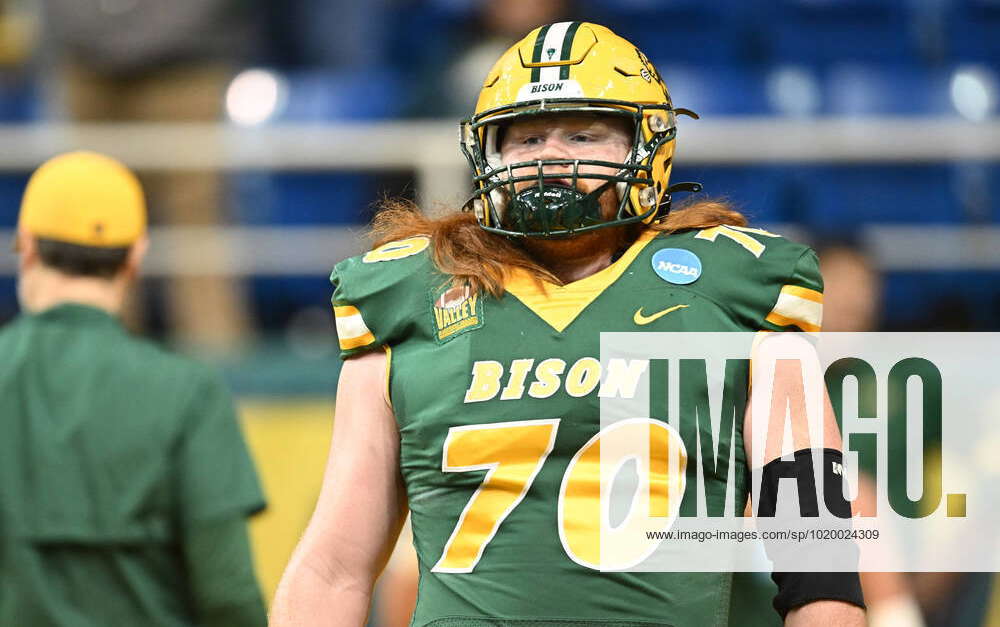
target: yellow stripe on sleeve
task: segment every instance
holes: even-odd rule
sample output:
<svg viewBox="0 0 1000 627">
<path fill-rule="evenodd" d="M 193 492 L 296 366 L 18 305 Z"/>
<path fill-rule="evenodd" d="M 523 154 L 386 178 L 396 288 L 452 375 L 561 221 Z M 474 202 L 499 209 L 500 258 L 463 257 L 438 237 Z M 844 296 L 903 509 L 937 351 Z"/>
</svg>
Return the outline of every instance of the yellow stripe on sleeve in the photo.
<svg viewBox="0 0 1000 627">
<path fill-rule="evenodd" d="M 787 327 L 793 326 L 811 333 L 819 332 L 822 324 L 822 306 L 823 298 L 822 293 L 811 289 L 793 285 L 785 285 L 781 290 L 773 309 L 766 317 L 766 321 L 778 326 Z"/>
<path fill-rule="evenodd" d="M 360 315 L 360 311 L 356 307 L 349 305 L 338 306 L 334 305 L 334 313 L 336 318 L 346 317 L 356 315 Z"/>
<path fill-rule="evenodd" d="M 340 338 L 339 342 L 341 350 L 348 350 L 369 345 L 375 341 L 375 337 L 370 332 L 362 336 L 351 338 Z"/>
<path fill-rule="evenodd" d="M 787 294 L 817 303 L 823 304 L 823 294 L 815 290 L 798 286 L 790 285 L 785 285 L 780 292 L 783 294 Z"/>
<path fill-rule="evenodd" d="M 803 320 L 786 317 L 773 311 L 764 320 L 778 326 L 787 327 L 797 327 L 809 333 L 818 333 L 821 329 L 820 325 L 810 323 Z"/>
<path fill-rule="evenodd" d="M 340 346 L 342 350 L 348 350 L 372 344 L 376 339 L 365 323 L 360 311 L 355 306 L 345 305 L 343 306 L 334 306 L 335 321 Z"/>
</svg>

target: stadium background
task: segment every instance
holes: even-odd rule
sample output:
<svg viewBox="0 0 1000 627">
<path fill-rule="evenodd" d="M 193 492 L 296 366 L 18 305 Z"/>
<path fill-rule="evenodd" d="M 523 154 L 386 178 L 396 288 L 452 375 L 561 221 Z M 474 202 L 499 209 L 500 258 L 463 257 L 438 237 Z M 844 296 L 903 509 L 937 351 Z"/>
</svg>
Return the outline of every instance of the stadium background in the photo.
<svg viewBox="0 0 1000 627">
<path fill-rule="evenodd" d="M 681 120 L 674 180 L 702 181 L 708 194 L 728 196 L 759 225 L 822 247 L 847 246 L 862 254 L 882 278 L 872 327 L 884 330 L 997 330 L 1000 326 L 1000 27 L 1000 4 L 995 0 L 776 0 L 771 2 L 676 0 L 494 0 L 246 0 L 242 11 L 253 28 L 241 53 L 229 58 L 218 119 L 198 122 L 129 121 L 77 122 L 66 106 L 59 45 L 43 18 L 45 1 L 0 0 L 0 240 L 9 238 L 29 171 L 60 150 L 83 147 L 105 151 L 148 173 L 202 170 L 219 173 L 224 186 L 215 223 L 187 225 L 159 219 L 153 205 L 153 249 L 134 327 L 222 366 L 234 389 L 272 508 L 253 523 L 258 568 L 269 599 L 321 485 L 339 366 L 326 277 L 336 261 L 364 249 L 363 228 L 380 196 L 412 196 L 433 212 L 457 205 L 470 185 L 457 146 L 457 119 L 468 110 L 491 59 L 536 22 L 563 17 L 599 21 L 641 46 L 663 74 L 676 104 L 699 112 L 702 121 Z M 250 324 L 222 348 L 181 342 L 167 315 L 169 279 L 210 273 L 239 288 L 239 308 Z M 16 315 L 13 253 L 0 255 L 0 322 Z M 102 0 L 108 11 L 126 10 L 140 0 Z"/>
</svg>

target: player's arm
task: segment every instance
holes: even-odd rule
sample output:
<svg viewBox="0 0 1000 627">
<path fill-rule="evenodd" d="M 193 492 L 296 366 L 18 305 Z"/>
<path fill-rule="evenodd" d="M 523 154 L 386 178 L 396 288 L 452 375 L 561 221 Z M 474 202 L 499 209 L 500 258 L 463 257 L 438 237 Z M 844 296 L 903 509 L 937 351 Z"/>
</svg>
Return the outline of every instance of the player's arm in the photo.
<svg viewBox="0 0 1000 627">
<path fill-rule="evenodd" d="M 864 610 L 857 606 L 842 601 L 828 600 L 818 600 L 792 610 L 787 614 L 784 623 L 785 627 L 812 627 L 818 625 L 834 625 L 846 627 L 865 627 L 867 624 Z"/>
<path fill-rule="evenodd" d="M 866 624 L 865 613 L 861 607 L 841 600 L 820 599 L 790 608 L 785 616 L 785 627 L 815 625 L 836 625 L 846 627 L 862 627 Z M 784 434 L 785 430 L 787 407 L 802 407 L 806 405 L 805 390 L 799 369 L 793 362 L 779 360 L 774 372 L 772 398 L 787 399 L 787 403 L 769 403 L 770 409 L 766 414 L 766 431 L 760 429 L 757 434 Z M 755 459 L 751 438 L 754 432 L 751 417 L 752 400 L 748 405 L 744 423 L 744 442 L 748 463 L 751 468 L 765 467 L 782 456 L 782 437 L 766 437 L 762 459 Z M 842 440 L 832 405 L 824 388 L 822 419 L 822 446 L 826 449 L 842 451 Z M 808 417 L 792 411 L 790 419 L 791 435 L 793 442 L 793 451 L 800 451 L 812 448 L 810 437 Z M 794 578 L 809 577 L 809 573 L 787 573 L 786 577 L 793 578 L 789 584 L 799 589 L 806 588 L 806 596 L 815 595 L 818 584 L 814 581 Z M 832 595 L 839 595 L 841 583 L 835 580 L 834 588 L 829 589 Z M 783 583 L 779 583 L 779 597 L 782 596 Z M 857 575 L 847 572 L 843 577 Z M 830 573 L 835 576 L 842 574 Z"/>
<path fill-rule="evenodd" d="M 399 435 L 392 411 L 385 396 L 387 359 L 383 351 L 373 351 L 345 361 L 339 380 L 333 437 L 326 471 L 317 506 L 305 533 L 294 553 L 279 585 L 271 611 L 271 625 L 275 627 L 299 627 L 325 625 L 361 626 L 365 624 L 374 583 L 385 564 L 406 513 L 405 494 L 399 470 Z"/>
</svg>

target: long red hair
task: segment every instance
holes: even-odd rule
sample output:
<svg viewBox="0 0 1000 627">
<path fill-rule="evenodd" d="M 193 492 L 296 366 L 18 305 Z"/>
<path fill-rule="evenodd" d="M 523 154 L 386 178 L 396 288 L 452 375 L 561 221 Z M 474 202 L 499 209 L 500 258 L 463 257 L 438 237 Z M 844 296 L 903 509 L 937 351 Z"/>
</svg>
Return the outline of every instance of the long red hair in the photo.
<svg viewBox="0 0 1000 627">
<path fill-rule="evenodd" d="M 474 215 L 468 212 L 458 212 L 435 218 L 427 216 L 412 202 L 400 199 L 384 200 L 371 225 L 369 234 L 375 246 L 418 235 L 428 235 L 431 239 L 431 256 L 438 268 L 457 282 L 467 284 L 475 291 L 487 292 L 496 297 L 502 297 L 504 280 L 510 269 L 521 268 L 537 278 L 559 285 L 561 281 L 550 272 L 535 261 L 513 240 L 491 233 L 480 228 Z M 673 232 L 724 225 L 747 226 L 746 217 L 724 200 L 711 199 L 682 204 L 663 219 L 644 227 L 658 231 Z"/>
</svg>

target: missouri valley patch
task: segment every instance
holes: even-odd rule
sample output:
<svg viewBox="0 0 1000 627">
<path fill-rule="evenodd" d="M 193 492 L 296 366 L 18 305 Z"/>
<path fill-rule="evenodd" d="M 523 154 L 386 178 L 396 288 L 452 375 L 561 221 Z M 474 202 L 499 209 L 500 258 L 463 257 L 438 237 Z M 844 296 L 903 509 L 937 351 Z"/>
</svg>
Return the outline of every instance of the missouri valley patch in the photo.
<svg viewBox="0 0 1000 627">
<path fill-rule="evenodd" d="M 448 286 L 434 295 L 432 309 L 435 328 L 435 338 L 440 343 L 444 343 L 465 332 L 477 329 L 483 326 L 483 305 L 481 295 L 472 293 L 470 286 Z"/>
</svg>

